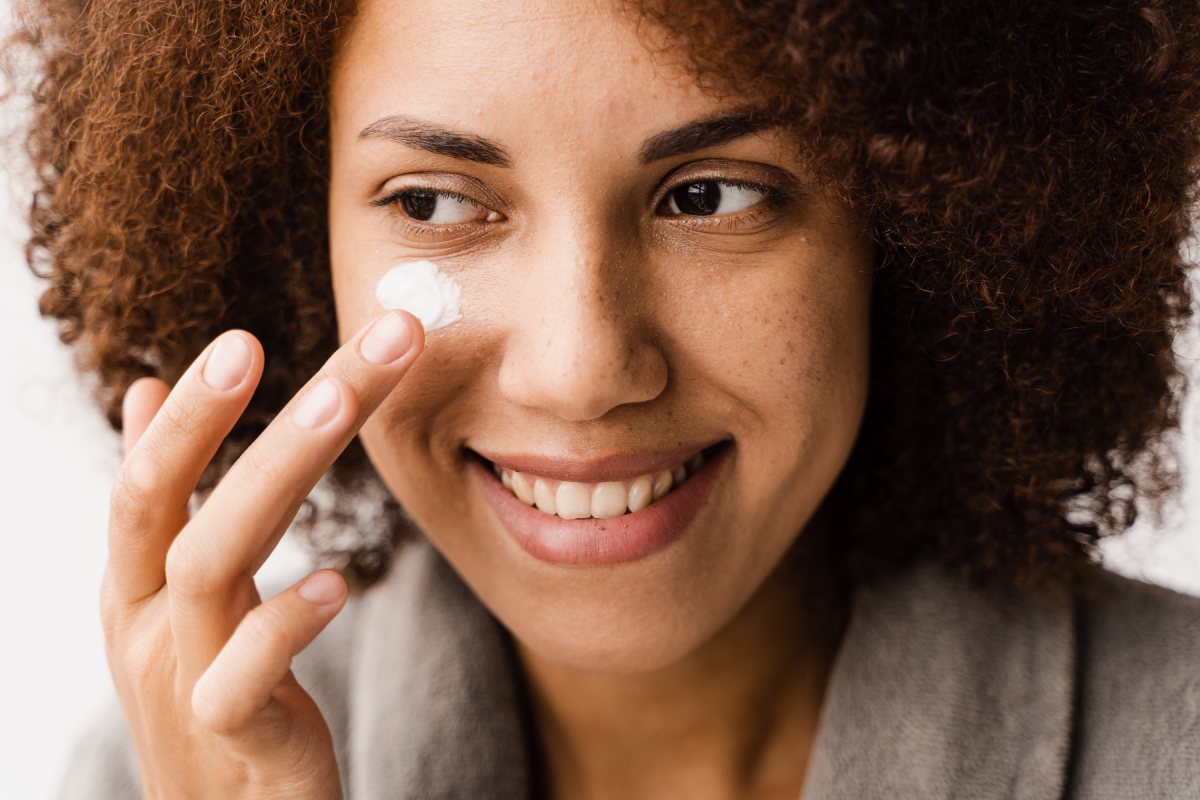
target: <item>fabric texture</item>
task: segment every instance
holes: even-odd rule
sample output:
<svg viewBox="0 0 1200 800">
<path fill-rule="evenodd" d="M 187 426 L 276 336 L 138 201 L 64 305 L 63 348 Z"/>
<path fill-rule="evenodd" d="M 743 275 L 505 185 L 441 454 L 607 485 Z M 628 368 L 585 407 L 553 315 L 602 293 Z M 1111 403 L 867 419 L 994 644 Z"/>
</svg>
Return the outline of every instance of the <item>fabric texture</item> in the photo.
<svg viewBox="0 0 1200 800">
<path fill-rule="evenodd" d="M 1200 798 L 1200 599 L 1107 572 L 1097 602 L 1048 601 L 1014 592 L 983 591 L 925 561 L 880 583 L 854 590 L 847 630 L 834 662 L 801 800 L 1056 798 L 1091 800 Z M 524 694 L 510 636 L 427 540 L 406 545 L 386 579 L 355 598 L 292 666 L 330 721 L 347 798 L 355 800 L 531 798 L 536 780 Z M 79 740 L 59 800 L 139 799 L 136 759 L 116 700 Z"/>
</svg>

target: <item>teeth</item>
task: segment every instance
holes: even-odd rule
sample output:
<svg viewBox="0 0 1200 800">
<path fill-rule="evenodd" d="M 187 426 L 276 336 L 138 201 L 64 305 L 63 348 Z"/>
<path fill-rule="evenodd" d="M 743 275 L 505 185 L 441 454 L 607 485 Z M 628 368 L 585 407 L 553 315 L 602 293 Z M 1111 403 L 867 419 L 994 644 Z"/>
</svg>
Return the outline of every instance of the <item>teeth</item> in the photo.
<svg viewBox="0 0 1200 800">
<path fill-rule="evenodd" d="M 556 493 L 557 515 L 565 519 L 579 519 L 591 516 L 591 502 L 590 493 L 587 486 L 583 484 L 563 481 L 559 485 Z"/>
<path fill-rule="evenodd" d="M 656 475 L 653 480 L 652 491 L 652 500 L 658 500 L 672 489 L 674 481 L 672 472 L 668 470 L 664 470 Z"/>
<path fill-rule="evenodd" d="M 526 475 L 519 472 L 503 470 L 504 474 L 509 474 L 511 486 L 508 488 L 524 503 L 531 506 L 535 503 L 534 491 Z"/>
<path fill-rule="evenodd" d="M 626 512 L 628 503 L 628 494 L 623 483 L 617 482 L 607 482 L 598 484 L 592 491 L 590 501 L 590 515 L 596 518 L 601 519 L 622 515 Z"/>
<path fill-rule="evenodd" d="M 632 512 L 636 512 L 649 505 L 652 500 L 652 480 L 650 476 L 641 476 L 634 481 L 628 492 L 627 508 Z"/>
<path fill-rule="evenodd" d="M 580 519 L 587 518 L 606 519 L 641 510 L 664 496 L 685 481 L 689 475 L 704 465 L 704 457 L 698 454 L 685 465 L 651 474 L 643 475 L 626 482 L 611 481 L 592 484 L 554 480 L 493 466 L 502 484 L 526 505 L 535 506 L 544 513 L 553 514 L 565 519 Z"/>
<path fill-rule="evenodd" d="M 548 484 L 540 478 L 535 480 L 533 493 L 536 505 L 540 511 L 550 514 L 557 514 L 556 496 L 550 489 Z"/>
</svg>

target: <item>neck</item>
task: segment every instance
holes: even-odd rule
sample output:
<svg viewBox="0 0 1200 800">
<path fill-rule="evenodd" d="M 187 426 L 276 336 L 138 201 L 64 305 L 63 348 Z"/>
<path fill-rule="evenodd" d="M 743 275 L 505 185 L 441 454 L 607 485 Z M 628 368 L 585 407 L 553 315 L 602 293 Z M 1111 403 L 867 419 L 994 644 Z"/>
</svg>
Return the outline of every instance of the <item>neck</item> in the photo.
<svg viewBox="0 0 1200 800">
<path fill-rule="evenodd" d="M 543 661 L 517 642 L 517 650 L 528 681 L 540 746 L 542 796 L 556 800 L 605 797 L 642 798 L 677 796 L 707 799 L 800 796 L 829 673 L 846 622 L 846 586 L 829 567 L 826 526 L 809 525 L 787 556 L 734 618 L 705 644 L 678 662 L 646 674 L 612 675 L 582 672 Z"/>
</svg>

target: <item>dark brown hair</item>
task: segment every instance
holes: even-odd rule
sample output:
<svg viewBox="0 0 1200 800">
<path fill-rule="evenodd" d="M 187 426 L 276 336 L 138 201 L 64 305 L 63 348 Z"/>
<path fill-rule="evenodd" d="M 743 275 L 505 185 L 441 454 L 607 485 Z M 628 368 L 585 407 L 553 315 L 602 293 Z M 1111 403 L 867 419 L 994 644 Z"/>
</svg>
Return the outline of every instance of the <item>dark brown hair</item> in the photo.
<svg viewBox="0 0 1200 800">
<path fill-rule="evenodd" d="M 839 564 L 856 580 L 869 580 L 926 555 L 975 579 L 1046 591 L 1078 589 L 1095 569 L 1098 539 L 1127 530 L 1141 503 L 1158 512 L 1178 485 L 1177 433 L 1184 376 L 1171 349 L 1174 335 L 1190 319 L 1191 299 L 1182 248 L 1195 199 L 1200 123 L 1200 7 L 1192 0 L 1073 4 L 1049 0 L 925 3 L 818 0 L 804 3 L 659 0 L 629 5 L 691 64 L 698 82 L 716 95 L 760 98 L 794 131 L 825 182 L 860 214 L 881 247 L 872 307 L 872 363 L 867 414 L 855 450 L 826 501 L 834 515 Z M 265 374 L 251 405 L 201 480 L 201 497 L 336 346 L 325 222 L 328 68 L 349 9 L 330 1 L 193 3 L 176 0 L 44 0 L 26 3 L 8 58 L 31 52 L 41 58 L 26 146 L 36 170 L 28 261 L 45 282 L 40 311 L 57 319 L 109 422 L 119 429 L 122 396 L 133 379 L 154 374 L 172 384 L 212 337 L 233 326 L 252 331 L 268 353 Z M 355 440 L 323 481 L 331 499 L 302 512 L 295 529 L 316 544 L 324 564 L 348 564 L 365 583 L 382 572 L 408 524 Z M 354 503 L 365 491 L 378 500 L 360 520 Z"/>
</svg>

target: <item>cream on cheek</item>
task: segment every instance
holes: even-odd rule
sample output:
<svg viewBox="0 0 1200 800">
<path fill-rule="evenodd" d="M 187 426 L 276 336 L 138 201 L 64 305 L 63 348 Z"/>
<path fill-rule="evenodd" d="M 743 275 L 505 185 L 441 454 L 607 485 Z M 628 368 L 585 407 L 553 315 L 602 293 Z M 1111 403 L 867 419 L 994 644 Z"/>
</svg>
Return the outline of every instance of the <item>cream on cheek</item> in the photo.
<svg viewBox="0 0 1200 800">
<path fill-rule="evenodd" d="M 419 319 L 426 331 L 433 331 L 450 325 L 462 319 L 461 306 L 461 289 L 452 277 L 440 271 L 431 260 L 419 260 L 399 264 L 391 268 L 384 274 L 376 285 L 375 296 L 379 304 L 385 309 L 399 309 L 410 312 Z"/>
</svg>

